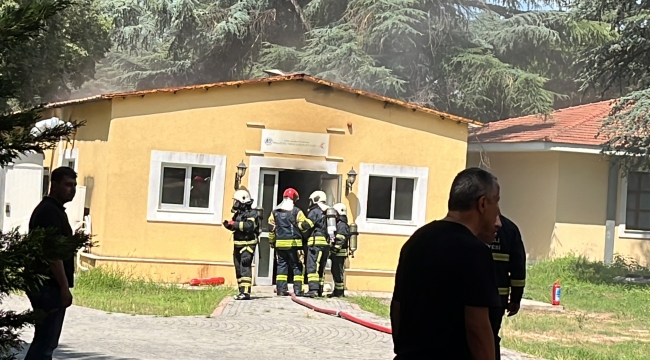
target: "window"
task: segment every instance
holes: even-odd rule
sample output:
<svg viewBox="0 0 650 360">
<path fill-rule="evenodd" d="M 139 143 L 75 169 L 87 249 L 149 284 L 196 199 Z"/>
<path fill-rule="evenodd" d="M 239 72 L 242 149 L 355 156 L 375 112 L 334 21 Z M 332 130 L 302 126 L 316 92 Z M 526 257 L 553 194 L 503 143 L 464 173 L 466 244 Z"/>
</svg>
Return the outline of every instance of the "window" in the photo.
<svg viewBox="0 0 650 360">
<path fill-rule="evenodd" d="M 172 206 L 190 208 L 209 208 L 210 188 L 210 180 L 212 176 L 213 167 L 202 167 L 194 166 L 180 167 L 176 165 L 163 165 L 161 196 L 161 208 L 168 206 Z"/>
<path fill-rule="evenodd" d="M 411 235 L 419 226 L 424 225 L 426 214 L 426 206 L 428 175 L 428 168 L 424 167 L 393 166 L 389 165 L 367 164 L 361 163 L 359 172 L 358 197 L 361 204 L 357 220 L 360 232 L 402 235 Z"/>
<path fill-rule="evenodd" d="M 393 220 L 402 221 L 413 221 L 413 200 L 416 180 L 409 178 L 392 177 L 374 176 L 369 176 L 367 210 L 367 219 Z"/>
<path fill-rule="evenodd" d="M 225 181 L 225 156 L 206 154 L 199 154 L 152 151 L 150 170 L 149 187 L 148 220 L 187 223 L 220 224 L 222 211 Z"/>
<path fill-rule="evenodd" d="M 79 152 L 77 147 L 72 149 L 67 149 L 59 153 L 59 157 L 58 166 L 69 167 L 78 172 L 78 158 Z"/>
<path fill-rule="evenodd" d="M 650 231 L 650 173 L 638 172 L 629 172 L 627 180 L 625 226 L 626 230 Z"/>
</svg>

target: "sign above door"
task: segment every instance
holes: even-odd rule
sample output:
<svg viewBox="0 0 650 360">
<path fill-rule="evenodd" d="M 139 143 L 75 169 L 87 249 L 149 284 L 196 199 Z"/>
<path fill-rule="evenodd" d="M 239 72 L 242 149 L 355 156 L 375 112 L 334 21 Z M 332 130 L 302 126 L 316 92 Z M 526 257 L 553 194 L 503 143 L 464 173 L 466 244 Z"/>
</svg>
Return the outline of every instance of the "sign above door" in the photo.
<svg viewBox="0 0 650 360">
<path fill-rule="evenodd" d="M 329 135 L 325 134 L 289 131 L 262 129 L 261 151 L 265 153 L 291 154 L 294 155 L 319 156 L 327 157 L 329 148 Z"/>
</svg>

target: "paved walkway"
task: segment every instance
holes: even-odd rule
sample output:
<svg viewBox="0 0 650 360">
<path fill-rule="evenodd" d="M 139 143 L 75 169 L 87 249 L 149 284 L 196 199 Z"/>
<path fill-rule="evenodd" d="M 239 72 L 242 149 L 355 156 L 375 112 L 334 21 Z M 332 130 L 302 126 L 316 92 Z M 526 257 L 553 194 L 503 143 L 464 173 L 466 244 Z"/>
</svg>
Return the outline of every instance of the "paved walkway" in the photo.
<svg viewBox="0 0 650 360">
<path fill-rule="evenodd" d="M 174 317 L 134 316 L 123 314 L 111 314 L 101 311 L 74 306 L 69 309 L 59 349 L 55 354 L 56 359 L 89 359 L 103 360 L 148 359 L 174 360 L 181 359 L 279 359 L 289 356 L 295 359 L 392 359 L 392 342 L 390 336 L 341 319 L 311 311 L 293 302 L 287 297 L 280 298 L 267 294 L 260 294 L 255 300 L 241 302 L 229 301 L 217 317 Z M 329 300 L 309 300 L 323 307 L 344 310 L 358 317 L 388 326 L 387 320 L 357 309 L 347 301 Z M 17 310 L 29 309 L 29 303 L 25 297 L 10 296 L 3 301 L 2 307 Z M 502 360 L 536 360 L 506 351 Z M 27 329 L 22 336 L 27 343 L 33 336 L 32 329 Z M 318 347 L 314 347 L 309 339 L 317 339 Z"/>
</svg>

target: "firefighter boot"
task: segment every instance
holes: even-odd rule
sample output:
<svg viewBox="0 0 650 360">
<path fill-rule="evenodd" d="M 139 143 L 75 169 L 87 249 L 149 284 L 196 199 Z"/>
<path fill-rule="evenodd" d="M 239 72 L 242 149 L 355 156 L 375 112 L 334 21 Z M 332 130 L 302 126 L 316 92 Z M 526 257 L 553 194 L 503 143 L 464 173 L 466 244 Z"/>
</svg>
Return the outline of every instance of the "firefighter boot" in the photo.
<svg viewBox="0 0 650 360">
<path fill-rule="evenodd" d="M 342 297 L 344 297 L 344 290 L 335 289 L 332 293 L 328 295 L 329 298 Z"/>
<path fill-rule="evenodd" d="M 302 288 L 302 284 L 300 283 L 294 283 L 294 295 L 298 297 L 302 297 L 304 293 L 303 294 Z"/>
<path fill-rule="evenodd" d="M 314 290 L 311 290 L 304 294 L 305 297 L 314 298 L 316 298 L 318 296 L 318 292 Z"/>
<path fill-rule="evenodd" d="M 241 293 L 237 295 L 236 295 L 234 299 L 237 300 L 249 300 L 251 299 L 250 294 L 245 293 Z"/>
</svg>

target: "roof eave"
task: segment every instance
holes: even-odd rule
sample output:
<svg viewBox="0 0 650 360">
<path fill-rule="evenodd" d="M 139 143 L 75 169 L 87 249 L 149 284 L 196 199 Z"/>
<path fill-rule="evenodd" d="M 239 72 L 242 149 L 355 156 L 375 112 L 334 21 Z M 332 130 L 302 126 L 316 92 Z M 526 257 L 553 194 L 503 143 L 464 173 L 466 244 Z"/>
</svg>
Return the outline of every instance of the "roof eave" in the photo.
<svg viewBox="0 0 650 360">
<path fill-rule="evenodd" d="M 200 89 L 207 90 L 212 88 L 221 87 L 238 86 L 247 84 L 262 83 L 270 83 L 288 81 L 308 81 L 313 83 L 327 86 L 348 92 L 406 108 L 428 114 L 437 116 L 444 120 L 450 120 L 469 125 L 473 127 L 481 127 L 485 125 L 482 122 L 476 121 L 429 108 L 419 105 L 349 87 L 345 85 L 332 82 L 301 73 L 295 73 L 293 74 L 281 75 L 258 79 L 241 80 L 199 85 L 137 91 L 116 93 L 100 95 L 79 99 L 50 103 L 43 106 L 45 109 L 49 109 L 97 101 L 136 96 L 142 96 L 151 94 L 175 92 L 185 90 L 193 90 Z"/>
</svg>

